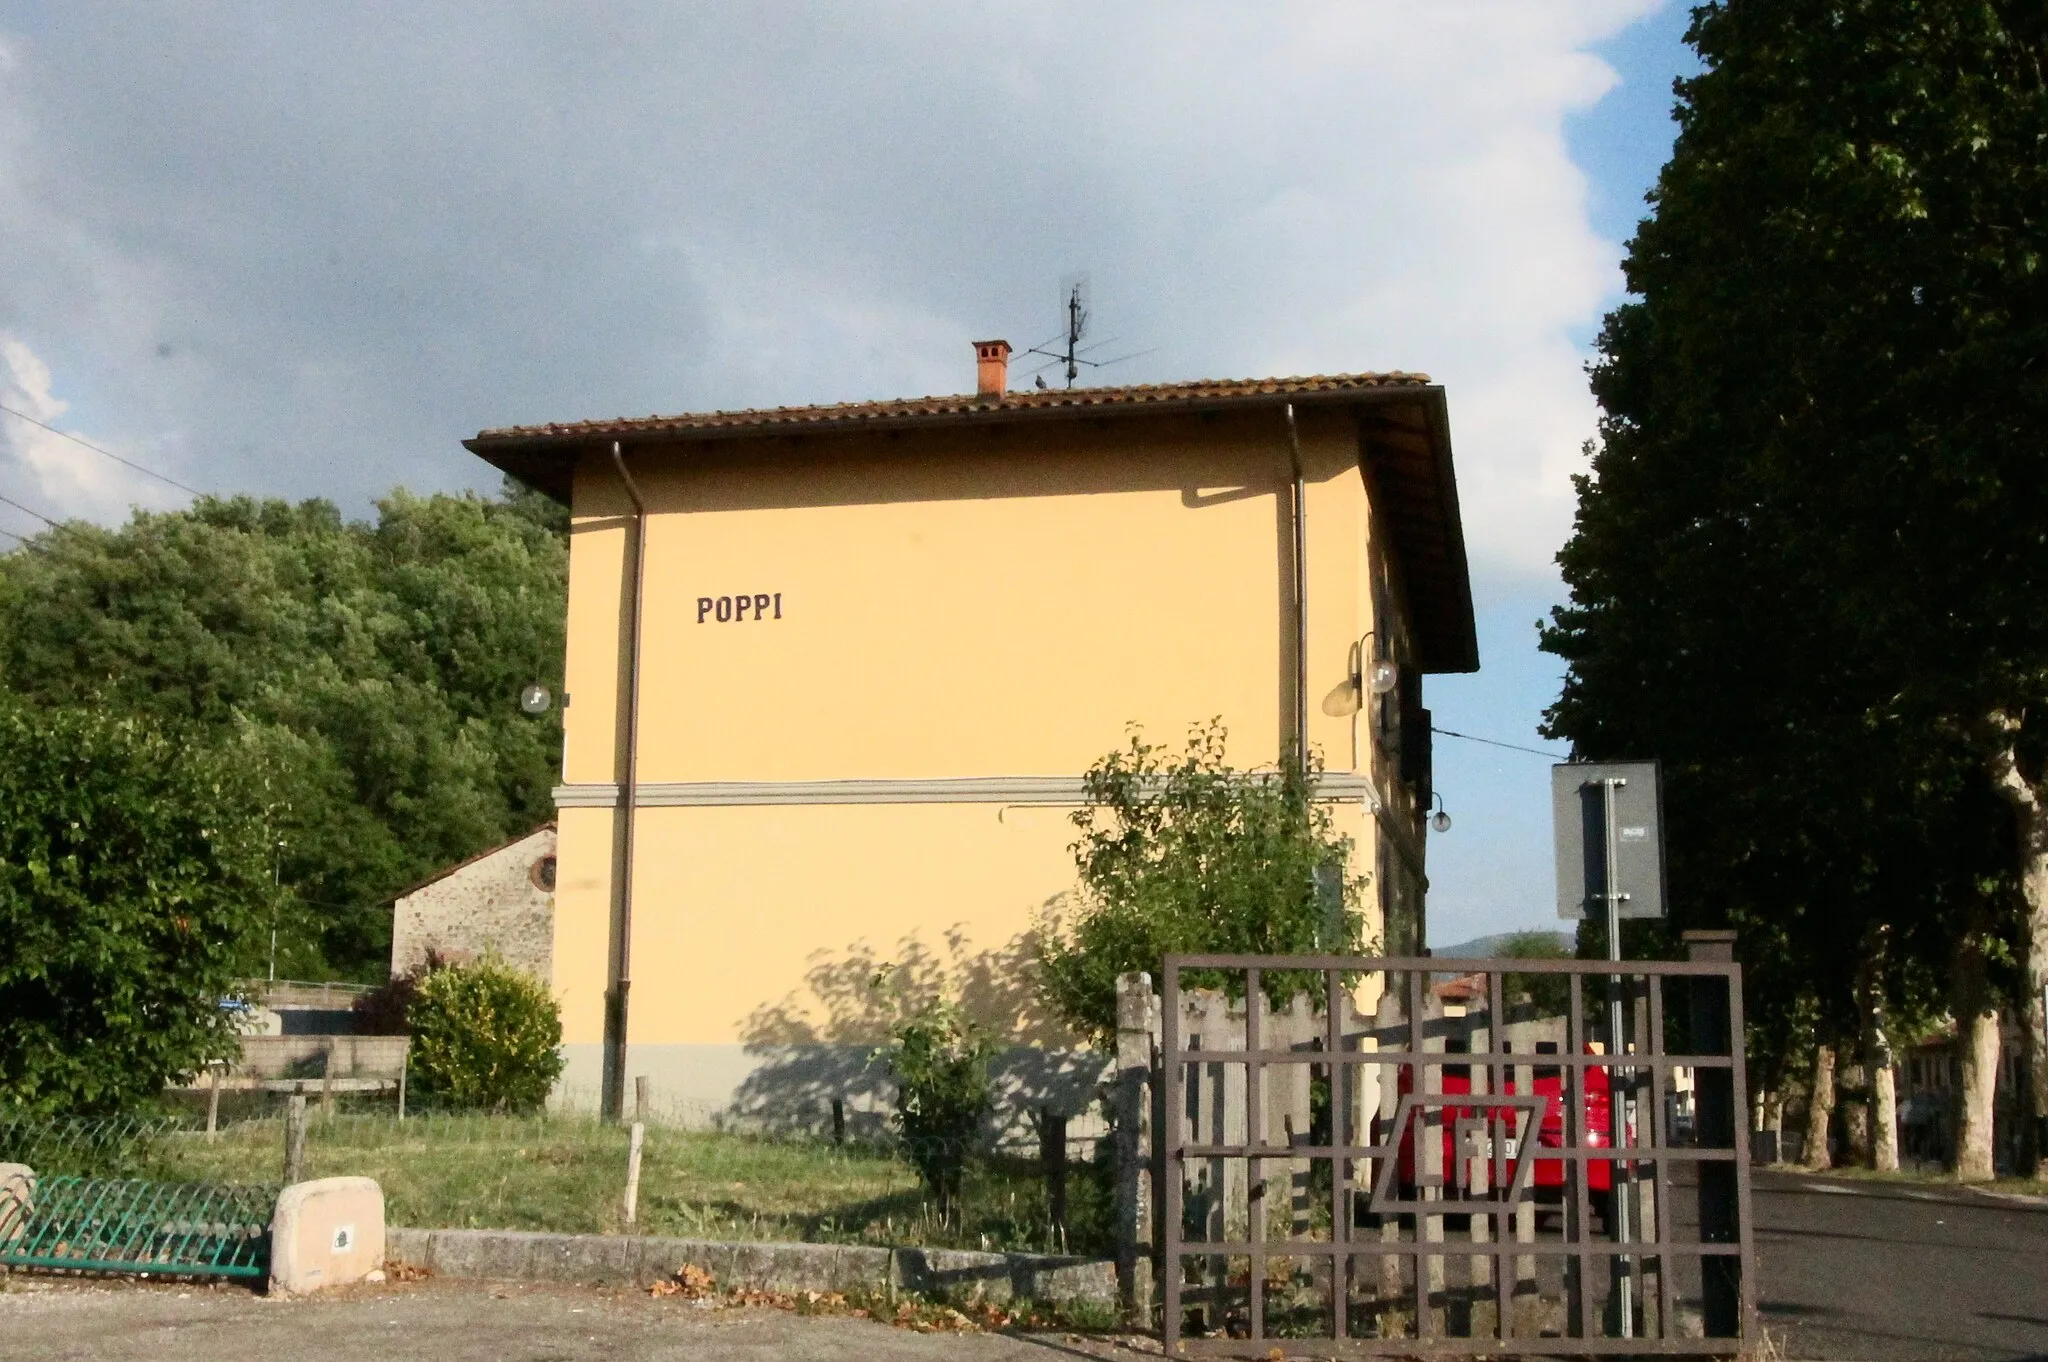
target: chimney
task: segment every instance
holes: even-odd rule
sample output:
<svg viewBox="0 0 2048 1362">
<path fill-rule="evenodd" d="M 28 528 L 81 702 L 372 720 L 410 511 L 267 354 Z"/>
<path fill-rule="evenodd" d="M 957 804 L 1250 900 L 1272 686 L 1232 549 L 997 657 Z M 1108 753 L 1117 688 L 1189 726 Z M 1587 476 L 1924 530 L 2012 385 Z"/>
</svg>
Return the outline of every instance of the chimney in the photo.
<svg viewBox="0 0 2048 1362">
<path fill-rule="evenodd" d="M 1000 400 L 1007 391 L 1007 363 L 1013 347 L 1005 340 L 974 341 L 977 360 L 977 396 L 983 400 Z"/>
</svg>

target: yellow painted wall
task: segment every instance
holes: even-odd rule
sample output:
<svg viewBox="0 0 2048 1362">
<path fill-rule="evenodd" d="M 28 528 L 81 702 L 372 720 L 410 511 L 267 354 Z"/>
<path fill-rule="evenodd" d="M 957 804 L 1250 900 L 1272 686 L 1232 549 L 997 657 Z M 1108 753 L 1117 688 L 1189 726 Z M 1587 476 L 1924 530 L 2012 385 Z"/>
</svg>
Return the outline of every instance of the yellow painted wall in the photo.
<svg viewBox="0 0 2048 1362">
<path fill-rule="evenodd" d="M 1292 687 L 1287 432 L 1277 413 L 690 443 L 631 456 L 650 509 L 642 685 L 641 783 L 1077 775 L 1141 722 L 1152 739 L 1177 745 L 1189 725 L 1222 716 L 1238 765 L 1272 763 L 1291 727 Z M 631 1039 L 636 1044 L 728 1044 L 742 1037 L 748 1016 L 798 990 L 812 952 L 962 927 L 979 946 L 998 946 L 1023 930 L 1044 900 L 1072 886 L 1071 830 L 1060 810 L 906 805 L 642 808 L 638 824 Z M 1375 552 L 1354 427 L 1337 415 L 1305 415 L 1300 428 L 1309 484 L 1310 736 L 1332 770 L 1351 770 L 1355 751 L 1389 789 L 1392 757 L 1376 756 L 1370 716 L 1326 714 L 1323 700 L 1349 676 L 1352 646 L 1373 625 Z M 628 502 L 607 460 L 589 459 L 577 473 L 571 553 L 565 778 L 572 786 L 619 780 Z M 600 1039 L 614 836 L 610 809 L 562 809 L 554 974 L 572 1044 Z M 698 623 L 700 597 L 780 595 L 780 619 Z M 1382 861 L 1371 820 L 1347 809 L 1362 870 Z"/>
</svg>

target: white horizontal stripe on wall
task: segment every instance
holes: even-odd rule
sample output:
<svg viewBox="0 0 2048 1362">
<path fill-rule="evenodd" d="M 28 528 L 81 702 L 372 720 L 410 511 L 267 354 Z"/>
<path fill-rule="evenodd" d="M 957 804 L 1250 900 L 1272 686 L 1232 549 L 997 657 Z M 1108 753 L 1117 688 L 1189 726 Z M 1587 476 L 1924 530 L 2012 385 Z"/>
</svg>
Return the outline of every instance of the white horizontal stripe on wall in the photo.
<svg viewBox="0 0 2048 1362">
<path fill-rule="evenodd" d="M 875 779 L 812 781 L 645 782 L 639 786 L 638 807 L 951 803 L 1032 804 L 1076 807 L 1086 802 L 1084 780 L 1077 776 L 1001 776 L 921 779 Z M 1318 782 L 1318 796 L 1327 799 L 1361 799 L 1377 812 L 1382 802 L 1369 776 L 1352 772 L 1326 772 Z M 610 783 L 585 783 L 556 786 L 552 793 L 557 808 L 612 808 L 622 802 L 618 785 Z"/>
</svg>

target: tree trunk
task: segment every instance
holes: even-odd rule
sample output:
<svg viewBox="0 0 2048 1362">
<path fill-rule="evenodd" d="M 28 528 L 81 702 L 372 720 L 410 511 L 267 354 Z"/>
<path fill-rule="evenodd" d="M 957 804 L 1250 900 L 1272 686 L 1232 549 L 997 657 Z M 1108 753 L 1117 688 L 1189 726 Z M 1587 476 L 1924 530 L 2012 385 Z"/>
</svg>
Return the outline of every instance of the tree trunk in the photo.
<svg viewBox="0 0 2048 1362">
<path fill-rule="evenodd" d="M 1837 1103 L 1843 1117 L 1844 1146 L 1842 1152 L 1842 1166 L 1869 1167 L 1872 1147 L 1871 1128 L 1871 1089 L 1865 1064 L 1857 1063 L 1838 1067 Z"/>
<path fill-rule="evenodd" d="M 1992 745 L 1991 774 L 1999 793 L 2013 809 L 2020 857 L 2020 882 L 2027 910 L 2027 928 L 2021 940 L 2024 999 L 2020 1009 L 2023 1082 L 2016 1097 L 2021 1120 L 2019 1154 L 2022 1175 L 2048 1178 L 2048 793 L 2042 780 L 2028 777 L 2019 767 L 2016 750 L 2020 721 L 2002 712 L 1991 715 L 1990 728 L 2005 739 Z"/>
<path fill-rule="evenodd" d="M 1896 1075 L 1887 1045 L 1883 1062 L 1872 1067 L 1871 1098 L 1872 1124 L 1871 1167 L 1880 1172 L 1897 1172 L 1900 1167 L 1898 1109 Z"/>
<path fill-rule="evenodd" d="M 2024 937 L 2023 984 L 2026 991 L 2021 1016 L 2022 1080 L 2016 1102 L 2021 1118 L 2019 1161 L 2022 1176 L 2048 1179 L 2048 818 L 2037 803 L 2032 818 L 2024 820 L 2022 886 L 2027 905 L 2027 930 Z"/>
<path fill-rule="evenodd" d="M 1772 1091 L 1766 1103 L 1764 1128 L 1770 1137 L 1770 1142 L 1775 1152 L 1774 1165 L 1784 1163 L 1784 1145 L 1783 1141 L 1785 1096 L 1781 1087 Z"/>
<path fill-rule="evenodd" d="M 1829 1045 L 1823 1044 L 1816 1046 L 1814 1068 L 1807 1107 L 1807 1130 L 1802 1156 L 1803 1166 L 1809 1170 L 1825 1170 L 1832 1166 L 1828 1146 L 1828 1133 L 1835 1105 L 1835 1049 Z"/>
<path fill-rule="evenodd" d="M 1959 1074 L 1955 1128 L 1955 1173 L 1961 1181 L 1990 1181 L 1994 1176 L 1994 1111 L 1999 1049 L 1998 1014 L 1993 997 L 1986 956 L 1983 914 L 1974 913 L 1956 948 L 1953 1009 L 1957 1023 L 1956 1050 Z"/>
<path fill-rule="evenodd" d="M 1858 975 L 1858 1001 L 1862 1024 L 1861 1047 L 1870 1131 L 1867 1165 L 1878 1171 L 1893 1172 L 1899 1169 L 1899 1141 L 1896 1079 L 1884 983 L 1885 952 L 1888 944 L 1888 930 L 1880 925 L 1866 947 Z"/>
</svg>

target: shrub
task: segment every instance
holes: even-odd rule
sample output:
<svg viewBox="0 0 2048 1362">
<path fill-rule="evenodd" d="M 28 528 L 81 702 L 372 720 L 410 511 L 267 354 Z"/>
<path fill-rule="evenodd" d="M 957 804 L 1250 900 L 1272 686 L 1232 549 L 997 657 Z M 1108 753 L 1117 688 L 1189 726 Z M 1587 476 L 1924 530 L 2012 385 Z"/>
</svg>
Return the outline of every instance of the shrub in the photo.
<svg viewBox="0 0 2048 1362">
<path fill-rule="evenodd" d="M 403 974 L 385 980 L 371 991 L 356 998 L 351 1007 L 354 1032 L 361 1035 L 410 1035 L 409 1012 L 418 995 L 420 983 L 426 976 L 448 964 L 436 951 L 429 949 L 424 963 Z"/>
<path fill-rule="evenodd" d="M 941 998 L 926 1003 L 895 1029 L 895 1044 L 887 1053 L 887 1062 L 897 1082 L 896 1119 L 906 1158 L 937 1200 L 941 1216 L 949 1215 L 958 1201 L 966 1162 L 992 1105 L 990 1063 L 997 1047 L 967 1019 L 956 1001 Z"/>
<path fill-rule="evenodd" d="M 1367 879 L 1347 873 L 1352 844 L 1334 828 L 1328 804 L 1313 798 L 1320 763 L 1289 760 L 1276 769 L 1245 771 L 1227 765 L 1225 727 L 1213 723 L 1193 731 L 1178 759 L 1133 733 L 1127 749 L 1103 757 L 1085 774 L 1087 805 L 1072 816 L 1081 837 L 1072 846 L 1082 888 L 1077 909 L 1042 921 L 1036 934 L 1037 990 L 1048 1009 L 1105 1049 L 1114 1044 L 1117 977 L 1125 972 L 1157 971 L 1169 952 L 1258 954 L 1355 953 L 1365 944 L 1361 900 Z M 1297 990 L 1320 997 L 1322 975 L 1275 971 L 1266 976 L 1267 997 L 1280 1006 Z M 1225 975 L 1184 975 L 1185 985 L 1228 985 Z"/>
<path fill-rule="evenodd" d="M 141 719 L 111 717 L 100 708 L 40 708 L 0 694 L 0 1103 L 26 1110 L 100 1114 L 131 1108 L 157 1095 L 166 1080 L 236 1053 L 236 981 L 254 966 L 275 906 L 261 807 L 243 763 Z"/>
<path fill-rule="evenodd" d="M 413 1038 L 410 1065 L 412 1087 L 424 1100 L 449 1107 L 520 1112 L 540 1108 L 563 1068 L 559 1009 L 545 984 L 497 960 L 433 969 L 420 978 L 406 1018 Z"/>
</svg>

